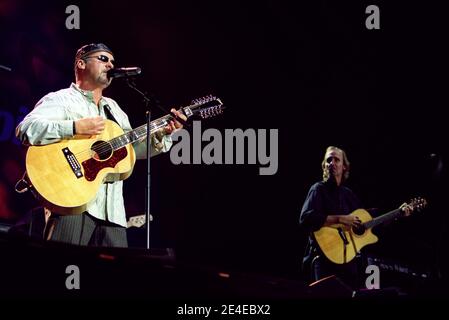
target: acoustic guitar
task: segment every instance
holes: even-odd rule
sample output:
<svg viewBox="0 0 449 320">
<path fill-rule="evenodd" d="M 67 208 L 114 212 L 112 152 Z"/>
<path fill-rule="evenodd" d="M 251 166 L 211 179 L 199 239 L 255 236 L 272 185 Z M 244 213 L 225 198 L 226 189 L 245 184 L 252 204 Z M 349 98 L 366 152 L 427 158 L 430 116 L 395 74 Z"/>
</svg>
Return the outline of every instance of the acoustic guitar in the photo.
<svg viewBox="0 0 449 320">
<path fill-rule="evenodd" d="M 63 140 L 56 143 L 40 146 L 32 146 L 28 148 L 26 156 L 26 169 L 28 184 L 34 195 L 48 208 L 61 214 L 79 214 L 84 212 L 88 203 L 93 200 L 99 188 L 102 183 L 126 179 L 131 175 L 136 159 L 134 150 L 131 144 L 146 137 L 148 128 L 146 124 L 125 133 L 117 123 L 105 119 L 105 129 L 101 134 L 88 137 L 84 136 L 76 136 L 71 139 Z M 216 97 L 208 96 L 194 101 L 191 105 L 179 109 L 188 119 L 197 116 L 202 119 L 206 119 L 222 113 L 224 108 L 223 103 Z M 173 118 L 170 114 L 150 122 L 150 133 L 152 134 L 166 126 Z"/>
<path fill-rule="evenodd" d="M 378 237 L 372 233 L 372 228 L 378 225 L 404 215 L 403 209 L 399 208 L 372 219 L 372 217 L 367 210 L 362 209 L 358 209 L 350 214 L 358 217 L 362 223 L 359 228 L 349 227 L 341 224 L 337 224 L 323 227 L 317 231 L 314 232 L 314 236 L 321 250 L 329 260 L 337 264 L 343 264 L 349 262 L 359 253 L 361 249 L 367 245 L 378 242 Z M 427 201 L 422 198 L 416 198 L 407 204 L 412 212 L 421 210 L 427 205 Z"/>
</svg>

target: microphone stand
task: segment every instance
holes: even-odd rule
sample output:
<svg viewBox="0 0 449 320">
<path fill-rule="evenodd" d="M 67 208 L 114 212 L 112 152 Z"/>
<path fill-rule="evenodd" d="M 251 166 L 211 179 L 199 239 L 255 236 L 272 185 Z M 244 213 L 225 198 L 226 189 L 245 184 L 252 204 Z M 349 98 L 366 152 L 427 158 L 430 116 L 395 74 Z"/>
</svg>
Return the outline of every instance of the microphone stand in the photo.
<svg viewBox="0 0 449 320">
<path fill-rule="evenodd" d="M 128 86 L 142 96 L 146 106 L 147 110 L 146 114 L 147 120 L 147 144 L 146 142 L 147 150 L 147 175 L 146 198 L 146 227 L 146 231 L 147 245 L 146 246 L 147 250 L 150 250 L 150 223 L 151 219 L 150 208 L 150 195 L 151 173 L 150 167 L 151 149 L 151 138 L 150 134 L 151 112 L 150 105 L 153 105 L 157 107 L 165 113 L 170 114 L 175 119 L 181 123 L 185 126 L 189 125 L 182 119 L 177 116 L 177 115 L 161 106 L 159 102 L 155 99 L 150 99 L 147 94 L 138 89 L 135 83 L 132 78 L 126 77 L 126 81 Z"/>
<path fill-rule="evenodd" d="M 150 196 L 151 174 L 150 168 L 151 160 L 151 132 L 150 128 L 151 118 L 151 110 L 149 107 L 149 102 L 150 101 L 146 100 L 146 104 L 147 110 L 146 114 L 147 124 L 147 138 L 146 142 L 147 150 L 147 173 L 146 196 L 146 210 L 145 208 L 146 213 L 146 217 L 147 221 L 146 228 L 147 242 L 146 240 L 147 247 L 146 245 L 147 250 L 150 250 L 150 225 L 151 219 L 150 207 L 151 209 L 150 202 Z"/>
<path fill-rule="evenodd" d="M 151 110 L 150 105 L 152 104 L 152 100 L 143 92 L 137 88 L 134 82 L 129 78 L 126 79 L 127 84 L 130 88 L 134 90 L 142 96 L 144 100 L 147 111 L 146 113 L 147 127 L 147 139 L 146 143 L 147 149 L 147 171 L 146 194 L 145 208 L 146 222 L 146 249 L 150 251 L 150 223 L 151 219 L 150 208 L 151 208 L 150 201 L 151 172 L 151 160 L 150 162 L 151 156 L 151 130 L 150 126 L 151 120 Z"/>
</svg>

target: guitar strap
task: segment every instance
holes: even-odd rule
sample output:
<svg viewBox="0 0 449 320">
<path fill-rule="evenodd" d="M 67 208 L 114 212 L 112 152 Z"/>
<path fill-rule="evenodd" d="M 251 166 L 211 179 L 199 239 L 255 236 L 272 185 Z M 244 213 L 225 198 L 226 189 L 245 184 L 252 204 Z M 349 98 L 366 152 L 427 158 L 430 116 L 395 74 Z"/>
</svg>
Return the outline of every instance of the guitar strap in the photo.
<svg viewBox="0 0 449 320">
<path fill-rule="evenodd" d="M 111 111 L 110 105 L 106 104 L 103 106 L 105 114 L 107 119 L 114 121 L 114 122 L 121 127 L 120 125 L 113 115 Z M 112 181 L 106 181 L 105 184 L 111 184 L 114 182 Z"/>
<path fill-rule="evenodd" d="M 115 122 L 120 126 L 120 125 L 113 115 L 111 111 L 110 105 L 106 104 L 104 106 L 104 111 L 107 119 L 111 120 Z"/>
<path fill-rule="evenodd" d="M 352 232 L 349 232 L 351 240 L 351 242 L 353 246 L 354 251 L 356 255 L 359 255 L 360 253 L 357 248 L 356 245 L 356 244 L 353 238 Z"/>
<path fill-rule="evenodd" d="M 343 242 L 343 253 L 344 263 L 348 262 L 347 261 L 347 246 L 349 243 L 345 234 L 345 231 L 340 227 L 337 229 L 340 236 Z"/>
</svg>

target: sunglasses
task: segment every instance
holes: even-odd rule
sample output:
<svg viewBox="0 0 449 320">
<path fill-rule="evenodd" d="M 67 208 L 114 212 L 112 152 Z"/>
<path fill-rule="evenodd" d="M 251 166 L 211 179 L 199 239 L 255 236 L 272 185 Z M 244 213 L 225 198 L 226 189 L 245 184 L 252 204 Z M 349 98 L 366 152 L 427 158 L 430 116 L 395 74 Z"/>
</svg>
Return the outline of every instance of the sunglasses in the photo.
<svg viewBox="0 0 449 320">
<path fill-rule="evenodd" d="M 105 63 L 109 62 L 110 61 L 113 65 L 115 62 L 115 60 L 110 60 L 111 59 L 107 56 L 103 55 L 98 55 L 100 56 L 92 56 L 86 57 L 83 59 L 95 58 Z"/>
</svg>

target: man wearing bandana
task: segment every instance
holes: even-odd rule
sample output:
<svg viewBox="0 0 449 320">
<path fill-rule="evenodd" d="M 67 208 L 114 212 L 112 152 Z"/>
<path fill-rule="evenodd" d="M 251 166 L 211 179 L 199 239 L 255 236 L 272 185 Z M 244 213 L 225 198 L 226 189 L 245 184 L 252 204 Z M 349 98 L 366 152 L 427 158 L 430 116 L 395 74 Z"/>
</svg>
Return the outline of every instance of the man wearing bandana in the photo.
<svg viewBox="0 0 449 320">
<path fill-rule="evenodd" d="M 92 43 L 81 47 L 76 54 L 74 64 L 75 82 L 68 88 L 49 93 L 40 100 L 33 109 L 16 128 L 16 136 L 26 145 L 44 145 L 72 138 L 76 135 L 85 136 L 99 135 L 105 128 L 105 119 L 114 120 L 125 132 L 132 130 L 128 117 L 125 113 L 113 99 L 103 96 L 103 90 L 109 86 L 112 80 L 108 78 L 107 72 L 114 67 L 114 56 L 111 50 L 105 45 L 101 43 Z M 80 245 L 120 247 L 127 247 L 126 226 L 127 224 L 123 196 L 123 181 L 102 184 L 93 200 L 87 204 L 87 210 L 81 215 L 60 215 L 53 211 L 47 218 L 44 236 L 46 239 Z M 164 129 L 151 137 L 152 155 L 168 151 L 172 145 L 171 134 L 174 130 L 182 128 L 182 124 L 177 121 L 172 121 Z M 146 141 L 142 140 L 133 144 L 137 159 L 142 159 L 146 157 Z M 180 118 L 185 119 L 185 116 L 172 109 Z"/>
</svg>

